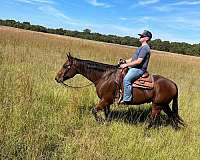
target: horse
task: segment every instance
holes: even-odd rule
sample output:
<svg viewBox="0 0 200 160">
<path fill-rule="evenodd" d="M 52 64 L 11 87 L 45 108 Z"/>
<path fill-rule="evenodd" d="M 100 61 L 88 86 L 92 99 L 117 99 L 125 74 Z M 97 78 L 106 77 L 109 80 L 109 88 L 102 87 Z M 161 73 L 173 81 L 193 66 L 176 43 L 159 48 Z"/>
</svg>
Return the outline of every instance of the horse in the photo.
<svg viewBox="0 0 200 160">
<path fill-rule="evenodd" d="M 74 77 L 75 75 L 80 74 L 86 78 L 94 84 L 96 88 L 96 92 L 100 100 L 92 110 L 92 114 L 93 114 L 97 122 L 102 122 L 102 117 L 98 115 L 98 111 L 104 110 L 106 121 L 109 117 L 110 112 L 110 107 L 114 102 L 115 97 L 116 99 L 116 91 L 119 89 L 116 84 L 116 78 L 120 74 L 120 70 L 117 65 L 113 65 L 101 63 L 93 61 L 76 58 L 69 53 L 65 62 L 62 67 L 56 75 L 55 79 L 58 83 L 65 84 L 64 81 Z M 135 88 L 133 89 L 134 99 L 132 100 L 130 105 L 138 105 L 146 103 L 152 103 L 151 112 L 149 118 L 149 123 L 147 128 L 151 128 L 157 124 L 156 121 L 159 117 L 162 110 L 166 113 L 170 121 L 170 123 L 174 129 L 180 129 L 180 125 L 185 125 L 178 113 L 178 89 L 176 84 L 172 81 L 162 76 L 158 75 L 152 75 L 154 82 L 154 88 L 150 90 L 149 89 Z M 172 100 L 173 101 L 171 109 L 169 105 Z"/>
</svg>

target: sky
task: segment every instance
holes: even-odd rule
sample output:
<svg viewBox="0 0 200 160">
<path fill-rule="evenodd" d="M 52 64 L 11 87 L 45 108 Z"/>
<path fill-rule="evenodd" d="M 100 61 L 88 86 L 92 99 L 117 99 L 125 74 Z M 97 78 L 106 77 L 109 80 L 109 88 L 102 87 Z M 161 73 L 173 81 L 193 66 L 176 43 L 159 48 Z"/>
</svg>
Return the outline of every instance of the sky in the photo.
<svg viewBox="0 0 200 160">
<path fill-rule="evenodd" d="M 129 36 L 138 38 L 138 34 L 145 30 L 151 31 L 153 35 L 153 39 L 158 39 L 176 42 L 186 42 L 191 44 L 200 43 L 200 0 L 134 0 L 0 0 L 1 7 L 0 12 L 0 19 L 11 19 L 22 22 L 27 21 L 31 23 L 41 25 L 50 28 L 60 28 L 72 30 L 82 31 L 87 28 L 93 32 L 97 32 L 103 34 L 109 34 L 121 36 Z"/>
</svg>

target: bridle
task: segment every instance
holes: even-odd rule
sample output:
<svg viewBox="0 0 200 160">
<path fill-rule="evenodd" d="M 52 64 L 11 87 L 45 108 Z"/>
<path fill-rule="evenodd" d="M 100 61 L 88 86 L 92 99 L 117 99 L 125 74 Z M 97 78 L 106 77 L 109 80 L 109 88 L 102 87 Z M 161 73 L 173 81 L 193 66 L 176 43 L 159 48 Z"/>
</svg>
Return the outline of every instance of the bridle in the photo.
<svg viewBox="0 0 200 160">
<path fill-rule="evenodd" d="M 73 88 L 74 89 L 78 89 L 87 87 L 93 85 L 93 83 L 88 84 L 83 86 L 71 86 L 69 85 L 64 83 L 64 81 L 60 83 L 65 87 Z M 66 73 L 65 74 L 71 69 L 73 63 L 70 64 L 63 67 L 66 69 L 68 69 Z"/>
</svg>

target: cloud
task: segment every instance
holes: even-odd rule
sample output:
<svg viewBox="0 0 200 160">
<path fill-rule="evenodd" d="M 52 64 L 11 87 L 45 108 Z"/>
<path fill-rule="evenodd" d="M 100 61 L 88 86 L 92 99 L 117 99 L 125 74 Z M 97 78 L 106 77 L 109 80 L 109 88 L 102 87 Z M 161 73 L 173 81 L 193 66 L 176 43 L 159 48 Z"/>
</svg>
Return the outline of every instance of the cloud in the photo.
<svg viewBox="0 0 200 160">
<path fill-rule="evenodd" d="M 65 21 L 63 22 L 69 24 L 74 25 L 78 25 L 78 20 L 73 19 L 67 16 L 62 12 L 54 7 L 55 2 L 52 0 L 15 0 L 18 2 L 24 3 L 31 4 L 35 6 L 37 6 L 37 8 L 38 10 L 43 12 L 45 14 L 50 15 L 57 18 L 57 20 Z"/>
<path fill-rule="evenodd" d="M 140 5 L 145 5 L 154 4 L 159 2 L 159 0 L 141 0 L 137 3 Z"/>
<path fill-rule="evenodd" d="M 51 0 L 15 0 L 18 2 L 31 4 L 35 4 L 42 3 L 48 4 L 52 4 L 55 2 Z"/>
<path fill-rule="evenodd" d="M 137 3 L 130 6 L 129 9 L 137 8 L 137 7 L 150 5 L 158 3 L 160 0 L 139 0 Z"/>
<path fill-rule="evenodd" d="M 109 27 L 111 27 L 113 30 L 114 28 L 116 33 L 121 33 L 121 35 L 133 35 L 133 33 L 137 33 L 137 31 L 135 29 L 127 27 L 116 25 L 114 25 L 110 24 Z"/>
<path fill-rule="evenodd" d="M 181 9 L 176 7 L 177 6 L 189 6 L 196 5 L 200 5 L 200 1 L 178 1 L 180 2 L 171 3 L 159 6 L 155 6 L 154 9 L 155 9 L 162 12 L 172 12 L 170 11 Z"/>
<path fill-rule="evenodd" d="M 158 16 L 152 17 L 147 17 L 148 23 L 151 24 L 157 24 L 155 25 L 159 28 L 163 28 L 169 30 L 173 30 L 181 33 L 181 32 L 186 30 L 189 32 L 200 32 L 200 20 L 199 22 L 200 17 L 200 13 L 198 12 L 194 12 L 184 13 L 184 17 L 182 12 L 179 13 L 173 13 L 173 15 Z M 144 20 L 146 19 L 144 16 Z M 191 21 L 192 19 L 192 23 Z"/>
<path fill-rule="evenodd" d="M 125 17 L 124 17 L 120 17 L 119 19 L 123 21 L 125 21 L 129 19 Z"/>
<path fill-rule="evenodd" d="M 125 23 L 134 23 L 133 27 L 136 28 L 140 28 L 140 30 L 138 33 L 142 31 L 144 29 L 151 30 L 153 33 L 153 38 L 155 39 L 159 39 L 157 38 L 164 40 L 177 41 L 182 42 L 180 41 L 185 41 L 189 43 L 199 42 L 200 30 L 200 20 L 199 22 L 200 16 L 200 12 L 196 11 L 192 11 L 194 12 L 184 12 L 173 12 L 173 14 L 158 15 L 150 16 L 141 16 L 136 18 L 128 17 L 124 17 L 120 19 L 127 22 Z M 119 27 L 112 27 L 116 30 L 120 31 L 124 33 L 125 32 L 129 34 L 131 34 L 131 32 L 132 31 L 127 28 L 122 27 L 118 26 Z M 188 40 L 191 39 L 193 40 Z"/>
<path fill-rule="evenodd" d="M 174 6 L 185 5 L 196 5 L 200 4 L 200 1 L 181 1 L 179 2 L 178 2 L 170 4 L 170 5 Z"/>
<path fill-rule="evenodd" d="M 165 12 L 172 12 L 170 11 L 177 9 L 169 5 L 165 5 L 163 6 L 155 6 L 154 9 L 158 10 L 156 11 Z"/>
<path fill-rule="evenodd" d="M 32 4 L 33 4 L 32 1 L 28 0 L 17 0 L 15 1 L 25 3 Z"/>
<path fill-rule="evenodd" d="M 148 16 L 142 16 L 140 17 L 134 18 L 120 17 L 119 20 L 124 21 L 133 22 L 134 24 L 137 23 L 146 23 L 150 21 L 154 20 L 154 17 Z"/>
<path fill-rule="evenodd" d="M 100 7 L 109 8 L 113 6 L 105 3 L 99 2 L 96 0 L 87 0 L 85 1 L 92 5 L 96 7 Z"/>
<path fill-rule="evenodd" d="M 78 21 L 67 16 L 59 10 L 53 7 L 54 6 L 45 5 L 43 6 L 38 7 L 39 10 L 46 14 L 56 17 L 60 19 L 65 20 L 65 24 L 66 23 L 74 25 L 78 25 Z"/>
</svg>

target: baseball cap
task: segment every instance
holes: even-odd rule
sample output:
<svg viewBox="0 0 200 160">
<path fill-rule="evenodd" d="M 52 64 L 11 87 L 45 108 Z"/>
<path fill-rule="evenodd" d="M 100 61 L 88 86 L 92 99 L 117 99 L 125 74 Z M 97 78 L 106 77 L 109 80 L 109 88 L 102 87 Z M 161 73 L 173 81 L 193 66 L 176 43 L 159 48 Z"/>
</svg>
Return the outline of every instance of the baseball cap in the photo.
<svg viewBox="0 0 200 160">
<path fill-rule="evenodd" d="M 145 37 L 149 37 L 150 40 L 152 37 L 152 33 L 150 31 L 146 30 L 144 30 L 143 33 L 137 35 Z"/>
</svg>

